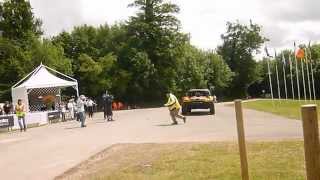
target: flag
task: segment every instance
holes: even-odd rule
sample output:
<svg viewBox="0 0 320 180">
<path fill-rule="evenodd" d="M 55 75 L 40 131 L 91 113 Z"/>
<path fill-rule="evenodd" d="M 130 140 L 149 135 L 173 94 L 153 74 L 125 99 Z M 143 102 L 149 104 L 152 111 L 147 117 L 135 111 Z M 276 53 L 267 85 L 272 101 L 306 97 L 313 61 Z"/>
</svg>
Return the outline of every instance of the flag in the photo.
<svg viewBox="0 0 320 180">
<path fill-rule="evenodd" d="M 296 57 L 301 60 L 305 57 L 305 53 L 303 49 L 301 48 L 299 48 L 296 52 Z"/>
</svg>

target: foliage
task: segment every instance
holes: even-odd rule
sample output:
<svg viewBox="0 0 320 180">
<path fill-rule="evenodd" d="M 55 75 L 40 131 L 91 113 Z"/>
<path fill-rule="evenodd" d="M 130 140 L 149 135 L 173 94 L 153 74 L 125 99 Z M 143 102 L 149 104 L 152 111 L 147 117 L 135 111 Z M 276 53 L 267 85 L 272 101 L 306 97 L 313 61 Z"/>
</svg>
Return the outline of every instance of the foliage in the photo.
<svg viewBox="0 0 320 180">
<path fill-rule="evenodd" d="M 0 30 L 3 34 L 0 38 L 0 100 L 9 99 L 11 86 L 41 63 L 74 77 L 79 82 L 80 93 L 95 98 L 100 97 L 105 90 L 109 90 L 117 99 L 131 104 L 160 102 L 165 99 L 165 92 L 170 91 L 179 96 L 183 95 L 189 88 L 209 88 L 214 87 L 214 93 L 220 97 L 244 97 L 248 95 L 261 96 L 263 90 L 268 90 L 267 59 L 256 61 L 254 57 L 258 53 L 261 46 L 267 39 L 261 35 L 261 27 L 256 24 L 227 23 L 227 31 L 221 36 L 223 44 L 217 48 L 216 52 L 211 50 L 201 50 L 191 45 L 189 36 L 181 31 L 180 22 L 176 16 L 181 9 L 175 4 L 162 0 L 134 0 L 129 6 L 137 9 L 137 13 L 124 22 L 113 24 L 104 24 L 97 27 L 85 24 L 76 27 L 70 32 L 63 31 L 59 34 L 49 39 L 42 38 L 41 20 L 34 16 L 29 2 L 25 0 L 5 0 L 0 5 Z M 311 47 L 312 59 L 316 60 L 320 59 L 320 46 L 316 44 Z M 270 60 L 271 74 L 275 74 L 275 64 L 282 68 L 282 63 L 279 55 L 278 60 Z M 320 67 L 318 63 L 314 63 L 314 74 L 316 80 L 320 75 Z M 294 57 L 292 51 L 283 51 L 286 57 Z M 284 68 L 289 72 L 289 65 Z M 286 75 L 288 82 L 291 76 Z M 280 81 L 280 86 L 283 87 L 284 83 Z M 272 76 L 273 84 L 276 76 Z M 295 69 L 293 73 L 295 79 Z"/>
<path fill-rule="evenodd" d="M 232 85 L 230 95 L 236 97 L 243 97 L 247 96 L 247 90 L 249 86 L 253 83 L 258 80 L 259 76 L 257 69 L 257 64 L 253 57 L 254 53 L 259 53 L 259 49 L 261 46 L 267 39 L 261 35 L 261 27 L 258 25 L 250 22 L 250 25 L 243 25 L 238 22 L 234 23 L 227 22 L 227 32 L 221 36 L 223 43 L 222 45 L 218 47 L 218 54 L 220 54 L 235 74 Z"/>
<path fill-rule="evenodd" d="M 34 17 L 31 6 L 29 1 L 21 0 L 6 0 L 0 4 L 0 29 L 4 38 L 7 38 L 14 41 L 22 45 L 26 45 L 31 36 L 39 37 L 42 33 L 41 27 L 42 23 L 41 20 Z"/>
</svg>

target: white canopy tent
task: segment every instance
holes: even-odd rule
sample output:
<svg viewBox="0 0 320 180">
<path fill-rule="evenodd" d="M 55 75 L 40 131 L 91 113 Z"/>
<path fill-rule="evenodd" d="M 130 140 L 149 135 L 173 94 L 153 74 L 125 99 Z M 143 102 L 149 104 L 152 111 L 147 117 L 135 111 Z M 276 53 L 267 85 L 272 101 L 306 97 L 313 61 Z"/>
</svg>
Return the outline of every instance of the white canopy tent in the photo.
<svg viewBox="0 0 320 180">
<path fill-rule="evenodd" d="M 22 99 L 26 106 L 28 112 L 30 111 L 29 96 L 29 95 L 32 91 L 36 91 L 36 90 L 44 92 L 49 92 L 52 94 L 59 95 L 60 97 L 60 92 L 61 88 L 69 87 L 73 87 L 76 91 L 78 97 L 79 96 L 78 85 L 78 84 L 77 80 L 59 72 L 53 69 L 46 66 L 41 63 L 38 67 L 17 83 L 12 87 L 12 101 L 15 105 L 17 103 L 18 99 Z M 62 77 L 63 78 L 60 78 L 51 73 L 52 72 Z"/>
</svg>

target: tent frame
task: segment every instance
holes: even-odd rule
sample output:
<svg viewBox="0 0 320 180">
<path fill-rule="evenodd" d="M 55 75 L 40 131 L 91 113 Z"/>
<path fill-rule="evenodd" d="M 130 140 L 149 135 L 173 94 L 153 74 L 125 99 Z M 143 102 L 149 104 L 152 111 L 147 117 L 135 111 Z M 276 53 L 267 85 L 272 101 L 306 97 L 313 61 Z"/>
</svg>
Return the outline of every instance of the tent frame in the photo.
<svg viewBox="0 0 320 180">
<path fill-rule="evenodd" d="M 32 77 L 36 75 L 38 71 L 42 68 L 44 68 L 57 74 L 58 74 L 68 80 L 76 83 L 76 85 L 71 86 L 70 84 L 69 88 L 70 87 L 75 88 L 77 97 L 79 97 L 78 82 L 77 80 L 58 71 L 42 64 L 42 61 L 41 64 L 31 72 L 28 74 L 15 84 L 14 84 L 11 89 L 13 93 L 16 88 L 20 88 L 19 85 L 21 84 Z M 33 91 L 34 89 L 38 89 L 36 88 L 27 88 L 26 86 L 26 94 L 28 98 L 29 93 Z M 61 88 L 66 87 L 68 87 L 69 86 L 54 86 L 52 87 L 59 88 L 59 94 L 61 92 Z M 49 88 L 47 87 L 38 87 L 41 88 Z M 14 96 L 13 98 L 12 96 L 13 100 L 14 100 Z M 61 94 L 60 94 L 60 96 L 61 98 Z M 13 96 L 13 94 L 11 95 Z M 28 108 L 29 110 L 29 107 Z"/>
</svg>

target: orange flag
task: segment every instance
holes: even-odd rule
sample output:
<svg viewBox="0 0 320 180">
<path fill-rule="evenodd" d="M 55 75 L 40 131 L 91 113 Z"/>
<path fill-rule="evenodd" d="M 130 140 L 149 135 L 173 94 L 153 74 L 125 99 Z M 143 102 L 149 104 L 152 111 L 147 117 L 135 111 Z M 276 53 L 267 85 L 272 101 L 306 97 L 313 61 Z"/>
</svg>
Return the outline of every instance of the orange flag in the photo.
<svg viewBox="0 0 320 180">
<path fill-rule="evenodd" d="M 301 60 L 302 59 L 305 57 L 305 53 L 303 49 L 299 48 L 296 53 L 296 57 Z"/>
</svg>

